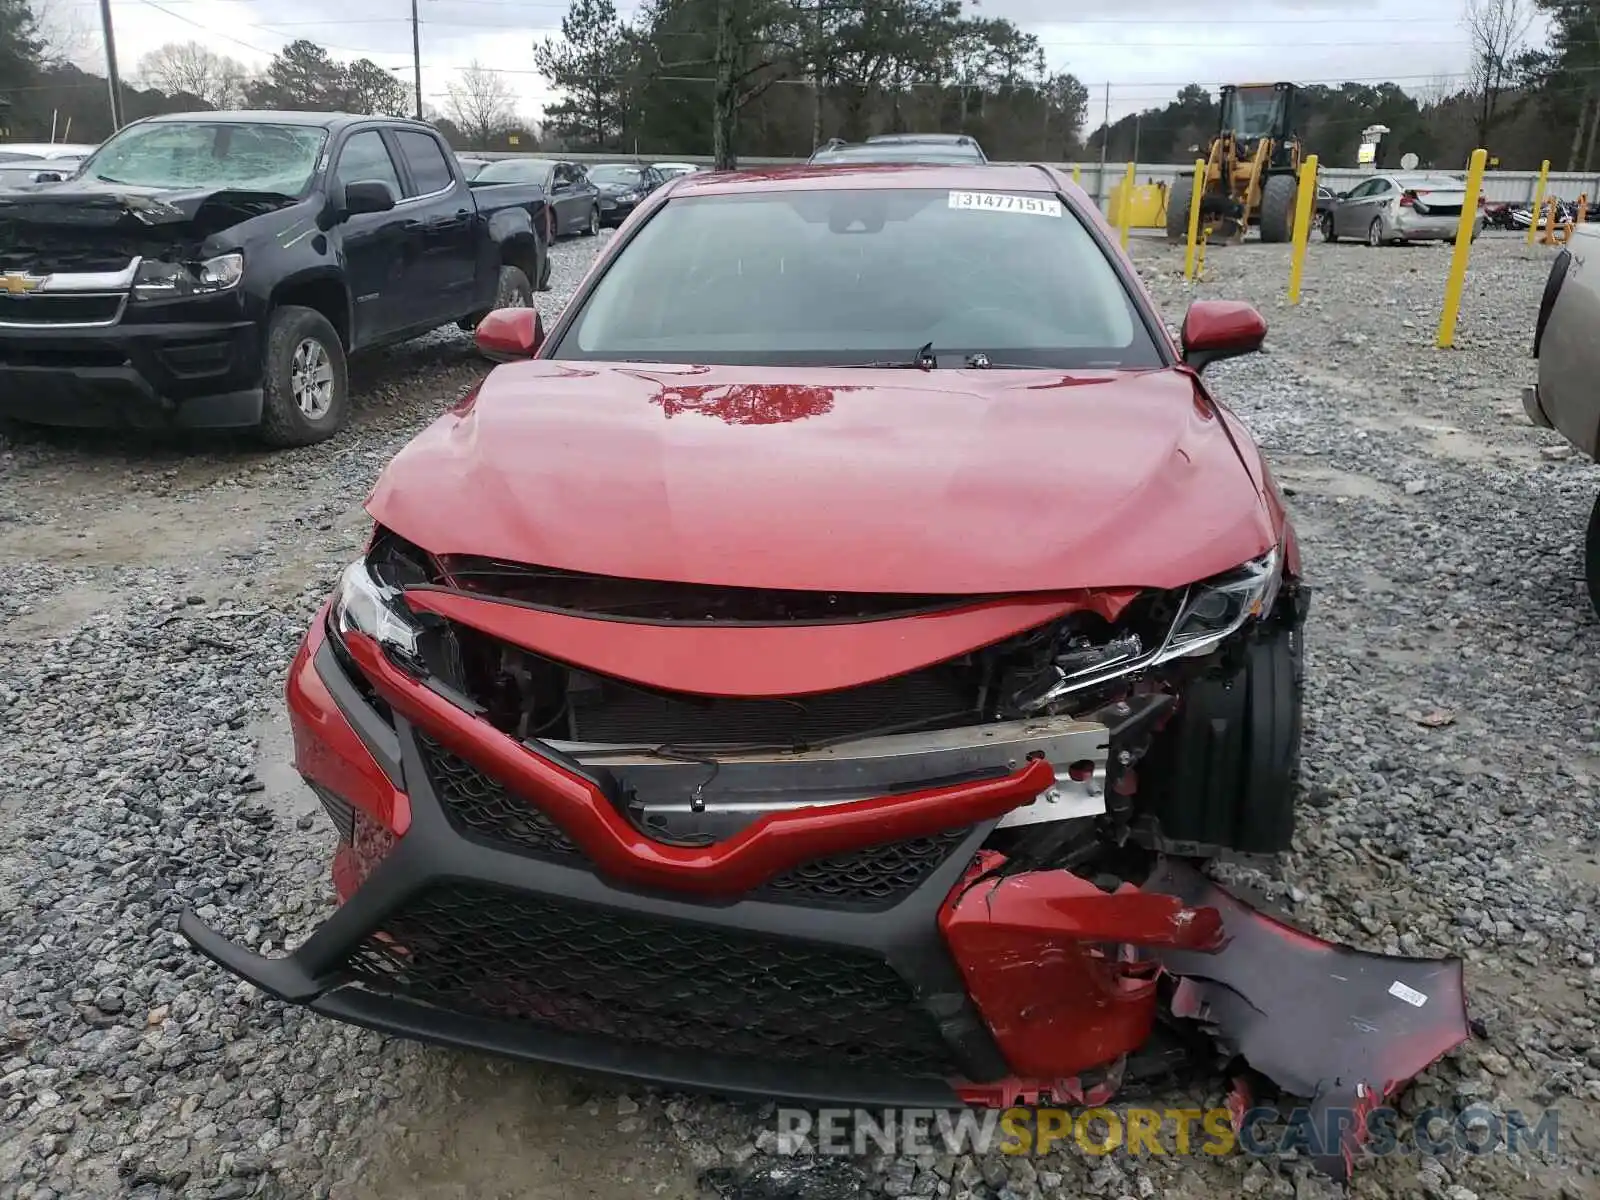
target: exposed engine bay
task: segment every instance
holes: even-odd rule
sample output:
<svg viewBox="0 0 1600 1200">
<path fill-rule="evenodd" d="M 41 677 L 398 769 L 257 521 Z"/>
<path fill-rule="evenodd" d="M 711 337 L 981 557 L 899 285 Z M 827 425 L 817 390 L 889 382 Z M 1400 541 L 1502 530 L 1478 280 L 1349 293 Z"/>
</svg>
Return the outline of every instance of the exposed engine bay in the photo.
<svg viewBox="0 0 1600 1200">
<path fill-rule="evenodd" d="M 1293 781 L 1298 758 L 1300 638 L 1308 593 L 1293 580 L 1271 586 L 1263 616 L 1251 620 L 1226 592 L 1133 590 L 1090 594 L 1066 617 L 983 648 L 897 676 L 827 693 L 776 697 L 726 697 L 667 692 L 579 669 L 485 634 L 459 621 L 432 619 L 417 649 L 430 673 L 469 700 L 497 729 L 582 763 L 614 780 L 630 817 L 650 836 L 678 844 L 706 844 L 730 836 L 764 812 L 1007 773 L 1029 756 L 1050 760 L 1060 781 L 1055 792 L 1000 824 L 990 844 L 1021 865 L 1079 870 L 1142 850 L 1207 858 L 1226 851 L 1262 855 L 1286 848 L 1293 831 Z M 435 559 L 384 531 L 369 554 L 370 570 L 392 588 L 436 588 L 585 617 L 676 625 L 864 622 L 938 612 L 972 604 L 974 597 L 821 595 L 611 579 L 474 559 Z M 1094 752 L 1064 750 L 1061 733 L 1076 726 L 1101 731 Z"/>
</svg>

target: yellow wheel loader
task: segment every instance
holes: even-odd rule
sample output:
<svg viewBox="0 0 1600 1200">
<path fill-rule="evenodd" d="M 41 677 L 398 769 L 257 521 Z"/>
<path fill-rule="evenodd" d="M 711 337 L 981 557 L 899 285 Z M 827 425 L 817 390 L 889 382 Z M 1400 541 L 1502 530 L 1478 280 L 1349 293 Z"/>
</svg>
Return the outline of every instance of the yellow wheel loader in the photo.
<svg viewBox="0 0 1600 1200">
<path fill-rule="evenodd" d="M 1281 83 L 1227 85 L 1221 88 L 1219 131 L 1200 151 L 1206 162 L 1204 188 L 1201 197 L 1201 220 L 1213 227 L 1213 241 L 1241 241 L 1249 227 L 1258 227 L 1263 242 L 1286 242 L 1291 239 L 1303 145 L 1295 131 L 1297 85 Z M 1185 240 L 1194 181 L 1192 172 L 1178 179 L 1169 193 L 1165 224 L 1170 239 Z"/>
</svg>

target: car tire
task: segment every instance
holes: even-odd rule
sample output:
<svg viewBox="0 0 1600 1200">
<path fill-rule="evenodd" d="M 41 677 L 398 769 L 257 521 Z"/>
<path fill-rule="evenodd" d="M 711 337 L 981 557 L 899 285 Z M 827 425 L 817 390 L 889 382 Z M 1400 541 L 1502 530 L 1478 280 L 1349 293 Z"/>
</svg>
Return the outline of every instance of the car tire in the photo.
<svg viewBox="0 0 1600 1200">
<path fill-rule="evenodd" d="M 1600 615 L 1600 496 L 1597 496 L 1588 527 L 1585 546 L 1586 582 L 1591 601 L 1597 615 Z"/>
<path fill-rule="evenodd" d="M 1137 810 L 1154 821 L 1156 837 L 1144 843 L 1149 849 L 1194 858 L 1210 858 L 1220 853 L 1273 854 L 1290 848 L 1295 826 L 1303 720 L 1303 631 L 1297 626 L 1277 625 L 1252 639 L 1226 670 L 1196 676 L 1186 683 L 1180 709 L 1156 738 L 1138 768 Z"/>
<path fill-rule="evenodd" d="M 257 433 L 268 446 L 281 449 L 310 445 L 330 438 L 346 424 L 350 408 L 347 365 L 343 344 L 333 326 L 323 314 L 307 307 L 285 306 L 274 310 L 268 320 L 264 354 L 263 410 Z"/>
<path fill-rule="evenodd" d="M 494 308 L 528 308 L 533 306 L 533 287 L 525 272 L 516 266 L 502 266 L 499 271 Z"/>
<path fill-rule="evenodd" d="M 1268 243 L 1282 243 L 1291 241 L 1293 234 L 1295 205 L 1298 195 L 1298 183 L 1293 175 L 1270 175 L 1262 186 L 1258 221 L 1261 241 Z"/>
<path fill-rule="evenodd" d="M 1366 243 L 1370 247 L 1381 247 L 1384 243 L 1382 217 L 1375 217 L 1369 226 Z"/>
<path fill-rule="evenodd" d="M 590 211 L 587 223 L 583 231 L 584 236 L 595 237 L 600 231 L 602 218 L 599 207 L 594 205 Z"/>
<path fill-rule="evenodd" d="M 1336 244 L 1339 240 L 1335 232 L 1333 216 L 1331 212 L 1325 211 L 1318 215 L 1318 227 L 1324 243 Z"/>
</svg>

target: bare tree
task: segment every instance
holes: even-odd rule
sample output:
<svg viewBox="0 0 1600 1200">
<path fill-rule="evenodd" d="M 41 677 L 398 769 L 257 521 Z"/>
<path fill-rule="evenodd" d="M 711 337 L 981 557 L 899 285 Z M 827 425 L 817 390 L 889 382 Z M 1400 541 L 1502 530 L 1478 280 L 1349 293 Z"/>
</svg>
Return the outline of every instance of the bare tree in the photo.
<svg viewBox="0 0 1600 1200">
<path fill-rule="evenodd" d="M 468 141 L 470 148 L 485 148 L 496 136 L 515 125 L 514 95 L 500 74 L 475 61 L 461 71 L 458 81 L 448 86 L 446 109 L 448 117 Z"/>
<path fill-rule="evenodd" d="M 73 5 L 70 0 L 32 0 L 27 7 L 31 10 L 37 31 L 42 42 L 45 62 L 55 65 L 71 63 L 82 59 L 98 47 L 98 36 L 92 32 L 82 9 Z"/>
<path fill-rule="evenodd" d="M 135 77 L 145 84 L 168 94 L 185 93 L 196 97 L 215 109 L 236 108 L 244 102 L 244 88 L 249 79 L 248 69 L 237 60 L 215 53 L 195 41 L 180 43 L 168 43 L 143 56 L 136 66 Z"/>
<path fill-rule="evenodd" d="M 1466 0 L 1464 25 L 1469 37 L 1472 58 L 1468 81 L 1470 90 L 1477 96 L 1476 127 L 1478 146 L 1486 146 L 1493 126 L 1499 114 L 1500 99 L 1513 83 L 1515 61 L 1524 48 L 1536 13 L 1529 0 Z"/>
</svg>

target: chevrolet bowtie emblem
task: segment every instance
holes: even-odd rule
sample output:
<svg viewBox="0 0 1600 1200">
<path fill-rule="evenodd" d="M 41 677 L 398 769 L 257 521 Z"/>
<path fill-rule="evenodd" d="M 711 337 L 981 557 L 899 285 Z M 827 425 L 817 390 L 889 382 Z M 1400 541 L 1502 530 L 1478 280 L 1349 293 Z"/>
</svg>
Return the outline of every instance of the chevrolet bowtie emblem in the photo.
<svg viewBox="0 0 1600 1200">
<path fill-rule="evenodd" d="M 17 296 L 33 292 L 39 288 L 45 281 L 47 277 L 23 273 L 0 274 L 0 291 L 11 296 Z"/>
</svg>

